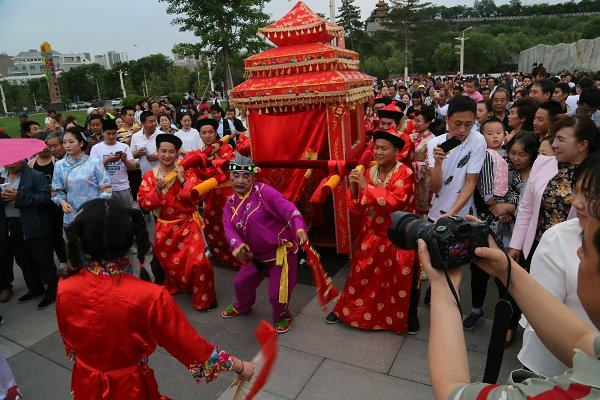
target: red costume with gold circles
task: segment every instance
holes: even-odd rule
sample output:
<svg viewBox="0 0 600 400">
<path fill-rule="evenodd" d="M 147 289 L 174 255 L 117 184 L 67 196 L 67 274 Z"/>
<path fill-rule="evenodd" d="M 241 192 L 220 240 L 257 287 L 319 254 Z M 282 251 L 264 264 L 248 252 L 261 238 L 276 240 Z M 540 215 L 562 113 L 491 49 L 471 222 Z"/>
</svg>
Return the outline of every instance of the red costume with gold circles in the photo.
<svg viewBox="0 0 600 400">
<path fill-rule="evenodd" d="M 154 212 L 158 217 L 155 228 L 154 252 L 165 272 L 164 286 L 172 294 L 183 292 L 191 293 L 193 307 L 197 309 L 204 309 L 210 306 L 215 299 L 214 274 L 212 266 L 205 255 L 205 246 L 201 231 L 204 223 L 197 211 L 198 205 L 202 200 L 193 188 L 200 183 L 194 171 L 186 171 L 184 185 L 177 178 L 163 190 L 156 190 L 157 178 L 161 178 L 158 167 L 144 175 L 138 194 L 138 202 L 143 209 Z"/>
<path fill-rule="evenodd" d="M 212 252 L 213 257 L 220 263 L 226 265 L 237 265 L 238 263 L 235 257 L 232 255 L 224 235 L 223 224 L 222 220 L 223 210 L 228 199 L 233 193 L 233 189 L 227 175 L 227 178 L 224 182 L 215 188 L 209 191 L 204 198 L 204 210 L 205 226 L 204 228 L 205 238 Z M 226 171 L 218 170 L 213 167 L 201 166 L 190 168 L 196 175 L 200 182 L 224 173 L 228 175 Z M 232 147 L 226 143 L 221 143 L 219 149 L 211 154 L 207 159 L 214 160 L 231 160 L 235 155 Z M 197 155 L 193 154 L 203 151 L 198 151 L 187 154 L 183 162 L 187 161 L 193 165 L 190 160 Z"/>
<path fill-rule="evenodd" d="M 410 295 L 413 262 L 415 256 L 414 251 L 401 250 L 393 246 L 387 236 L 387 230 L 391 222 L 390 214 L 395 211 L 414 212 L 415 190 L 415 179 L 412 170 L 398 161 L 394 168 L 383 182 L 378 177 L 378 165 L 365 170 L 366 189 L 359 193 L 357 199 L 349 199 L 351 213 L 362 216 L 362 230 L 356 241 L 350 264 L 350 273 L 341 296 L 336 305 L 334 311 L 343 322 L 358 328 L 372 330 L 390 330 L 396 332 L 407 332 L 407 317 Z"/>
</svg>

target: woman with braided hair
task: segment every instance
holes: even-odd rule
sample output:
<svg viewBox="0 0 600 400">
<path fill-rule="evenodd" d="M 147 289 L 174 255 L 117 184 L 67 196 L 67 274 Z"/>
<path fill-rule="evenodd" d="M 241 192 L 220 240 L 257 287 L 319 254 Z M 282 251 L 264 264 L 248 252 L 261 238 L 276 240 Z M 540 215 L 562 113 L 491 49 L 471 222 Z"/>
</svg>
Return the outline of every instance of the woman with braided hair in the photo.
<svg viewBox="0 0 600 400">
<path fill-rule="evenodd" d="M 136 399 L 157 400 L 169 399 L 159 393 L 153 370 L 148 366 L 148 358 L 158 346 L 163 347 L 189 369 L 197 382 L 214 380 L 220 373 L 233 370 L 245 381 L 253 376 L 253 365 L 234 357 L 207 341 L 195 331 L 165 288 L 139 279 L 132 275 L 132 266 L 127 254 L 135 241 L 139 259 L 143 259 L 150 249 L 144 220 L 139 210 L 126 209 L 117 201 L 96 199 L 82 205 L 67 232 L 69 261 L 71 266 L 59 283 L 56 308 L 59 329 L 67 354 L 74 361 L 71 390 L 75 400 L 109 399 L 114 400 Z"/>
</svg>

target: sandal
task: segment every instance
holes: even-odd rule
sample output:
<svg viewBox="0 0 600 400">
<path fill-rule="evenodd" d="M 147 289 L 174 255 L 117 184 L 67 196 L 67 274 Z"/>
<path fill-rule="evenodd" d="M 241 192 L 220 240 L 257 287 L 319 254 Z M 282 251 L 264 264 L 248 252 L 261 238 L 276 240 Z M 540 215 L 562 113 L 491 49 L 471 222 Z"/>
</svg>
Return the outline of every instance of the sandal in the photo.
<svg viewBox="0 0 600 400">
<path fill-rule="evenodd" d="M 283 318 L 278 321 L 275 324 L 276 331 L 278 334 L 282 334 L 287 332 L 291 327 L 291 322 L 292 322 L 291 318 Z"/>
<path fill-rule="evenodd" d="M 225 319 L 229 318 L 233 318 L 238 316 L 241 315 L 241 314 L 237 312 L 233 306 L 234 305 L 228 305 L 225 309 L 221 314 L 222 318 L 226 318 Z"/>
</svg>

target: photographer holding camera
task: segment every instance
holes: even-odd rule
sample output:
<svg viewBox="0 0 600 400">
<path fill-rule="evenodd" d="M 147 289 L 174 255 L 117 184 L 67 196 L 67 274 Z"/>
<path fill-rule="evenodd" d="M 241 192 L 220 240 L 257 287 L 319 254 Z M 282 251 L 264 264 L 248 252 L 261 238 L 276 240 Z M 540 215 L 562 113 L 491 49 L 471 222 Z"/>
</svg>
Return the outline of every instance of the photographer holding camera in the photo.
<svg viewBox="0 0 600 400">
<path fill-rule="evenodd" d="M 457 217 L 442 218 L 435 224 L 420 220 L 410 214 L 395 213 L 389 235 L 391 240 L 402 248 L 413 248 L 418 244 L 419 258 L 430 280 L 432 293 L 429 346 L 429 365 L 432 383 L 436 399 L 507 399 L 600 399 L 600 335 L 553 295 L 547 291 L 521 267 L 511 259 L 489 238 L 489 247 L 483 247 L 482 240 L 486 227 L 470 215 L 467 222 Z M 574 368 L 555 378 L 544 379 L 529 371 L 515 371 L 511 377 L 511 385 L 503 386 L 481 383 L 471 383 L 461 315 L 457 306 L 457 292 L 461 278 L 461 269 L 457 267 L 460 262 L 465 265 L 474 259 L 479 267 L 502 282 L 515 300 L 541 340 L 560 361 Z M 578 275 L 577 292 L 582 305 L 593 324 L 600 328 L 600 174 L 585 174 L 581 189 L 587 203 L 588 219 L 585 224 L 581 247 L 578 251 L 580 262 Z M 457 260 L 445 258 L 451 253 L 457 255 Z"/>
</svg>

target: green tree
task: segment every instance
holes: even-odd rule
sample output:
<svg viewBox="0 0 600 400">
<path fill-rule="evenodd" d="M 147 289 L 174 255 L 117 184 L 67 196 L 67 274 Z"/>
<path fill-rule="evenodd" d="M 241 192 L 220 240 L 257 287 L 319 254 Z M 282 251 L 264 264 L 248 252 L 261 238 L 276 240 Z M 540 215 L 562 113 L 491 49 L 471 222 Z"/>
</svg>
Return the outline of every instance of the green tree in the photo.
<svg viewBox="0 0 600 400">
<path fill-rule="evenodd" d="M 405 54 L 404 59 L 407 66 L 411 64 L 412 60 L 410 56 L 412 50 L 412 54 L 433 52 L 432 44 L 420 39 L 432 34 L 436 28 L 435 24 L 423 23 L 432 19 L 437 13 L 437 8 L 431 7 L 431 3 L 420 0 L 392 0 L 392 6 L 389 15 L 389 19 L 383 23 L 391 32 L 397 41 L 398 45 L 404 47 Z"/>
<path fill-rule="evenodd" d="M 480 72 L 491 72 L 505 69 L 505 63 L 509 60 L 510 56 L 505 44 L 502 40 L 489 34 L 474 31 L 469 34 L 469 38 L 465 43 L 465 72 L 469 72 L 473 73 Z"/>
<path fill-rule="evenodd" d="M 176 54 L 187 55 L 220 55 L 225 69 L 225 80 L 227 89 L 231 89 L 233 85 L 233 77 L 230 64 L 232 56 L 243 52 L 254 53 L 267 47 L 266 41 L 257 36 L 258 28 L 267 24 L 269 17 L 262 11 L 268 0 L 160 0 L 168 4 L 167 13 L 178 15 L 171 23 L 179 26 L 180 31 L 190 31 L 198 38 L 198 43 L 185 43 L 176 45 L 173 50 Z"/>
<path fill-rule="evenodd" d="M 480 17 L 491 17 L 496 16 L 498 12 L 498 8 L 493 0 L 475 0 L 473 7 L 476 13 Z"/>
<path fill-rule="evenodd" d="M 441 72 L 445 72 L 454 71 L 458 70 L 458 61 L 456 53 L 456 49 L 452 43 L 440 43 L 437 47 L 434 53 L 433 58 L 436 71 Z"/>
<path fill-rule="evenodd" d="M 600 36 L 600 16 L 594 16 L 587 22 L 581 26 L 581 37 L 585 39 L 592 39 Z"/>
<path fill-rule="evenodd" d="M 357 34 L 363 30 L 364 26 L 363 22 L 361 20 L 361 13 L 360 8 L 356 5 L 354 0 L 342 0 L 341 4 L 339 8 L 339 12 L 336 23 L 343 27 L 347 41 L 347 47 L 353 49 L 355 48 L 357 37 L 356 39 Z"/>
</svg>

